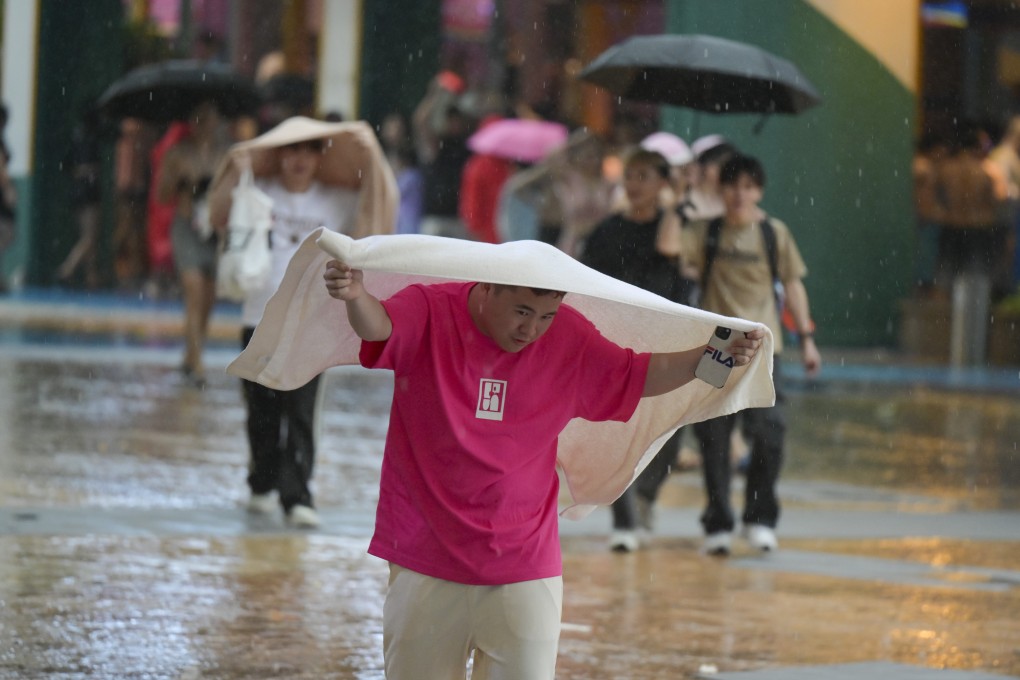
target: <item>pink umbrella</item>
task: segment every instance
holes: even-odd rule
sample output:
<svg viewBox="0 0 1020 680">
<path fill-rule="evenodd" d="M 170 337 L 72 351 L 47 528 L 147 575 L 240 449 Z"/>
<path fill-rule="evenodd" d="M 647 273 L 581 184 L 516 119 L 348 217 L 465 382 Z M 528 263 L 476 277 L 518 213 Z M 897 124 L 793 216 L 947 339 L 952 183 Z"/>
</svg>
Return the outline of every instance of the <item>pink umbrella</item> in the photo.
<svg viewBox="0 0 1020 680">
<path fill-rule="evenodd" d="M 568 136 L 568 129 L 563 124 L 529 119 L 502 119 L 490 123 L 481 128 L 468 139 L 468 147 L 476 153 L 491 155 L 510 160 L 532 163 L 542 160 L 553 150 L 565 144 Z"/>
</svg>

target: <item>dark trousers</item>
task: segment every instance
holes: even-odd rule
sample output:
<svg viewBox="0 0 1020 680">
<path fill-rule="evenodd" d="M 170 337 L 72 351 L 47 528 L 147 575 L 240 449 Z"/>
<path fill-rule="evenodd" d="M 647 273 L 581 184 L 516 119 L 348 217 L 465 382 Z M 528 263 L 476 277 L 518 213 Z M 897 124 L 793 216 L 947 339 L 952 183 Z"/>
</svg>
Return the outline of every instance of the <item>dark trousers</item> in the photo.
<svg viewBox="0 0 1020 680">
<path fill-rule="evenodd" d="M 636 496 L 640 496 L 651 505 L 656 501 L 660 488 L 677 462 L 683 428 L 680 428 L 668 439 L 638 477 L 612 505 L 613 521 L 613 528 L 617 530 L 633 530 L 637 528 L 639 519 L 636 504 Z"/>
<path fill-rule="evenodd" d="M 261 495 L 277 489 L 283 509 L 288 512 L 295 504 L 314 507 L 309 485 L 313 472 L 315 457 L 315 421 L 320 375 L 296 390 L 286 391 L 272 389 L 251 381 L 241 380 L 248 413 L 247 430 L 251 454 L 247 481 L 252 493 Z M 246 346 L 254 332 L 254 328 L 244 328 L 242 336 L 242 346 Z"/>
<path fill-rule="evenodd" d="M 750 461 L 746 474 L 744 510 L 742 519 L 745 524 L 759 524 L 774 528 L 778 523 L 780 508 L 776 487 L 782 466 L 786 424 L 779 384 L 779 360 L 777 356 L 774 366 L 773 378 L 776 386 L 776 405 L 769 408 L 747 409 L 738 413 L 711 419 L 694 425 L 694 432 L 700 444 L 707 505 L 700 519 L 706 534 L 733 531 L 735 523 L 730 497 L 731 479 L 731 436 L 739 417 L 742 421 L 742 431 L 751 443 Z"/>
</svg>

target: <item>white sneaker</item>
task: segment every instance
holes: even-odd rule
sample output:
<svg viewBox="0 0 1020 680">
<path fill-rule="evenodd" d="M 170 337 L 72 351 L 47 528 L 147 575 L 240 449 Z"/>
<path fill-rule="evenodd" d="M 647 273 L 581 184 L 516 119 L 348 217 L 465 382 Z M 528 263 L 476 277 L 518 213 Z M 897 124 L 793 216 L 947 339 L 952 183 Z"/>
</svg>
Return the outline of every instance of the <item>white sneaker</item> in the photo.
<svg viewBox="0 0 1020 680">
<path fill-rule="evenodd" d="M 639 546 L 639 540 L 636 532 L 632 530 L 614 530 L 611 535 L 609 542 L 609 549 L 614 552 L 626 553 L 638 550 Z"/>
<path fill-rule="evenodd" d="M 726 557 L 730 555 L 731 550 L 732 536 L 731 532 L 723 531 L 709 534 L 705 537 L 702 549 L 705 554 L 718 557 Z"/>
<path fill-rule="evenodd" d="M 250 498 L 247 505 L 247 513 L 255 515 L 268 515 L 273 513 L 277 507 L 277 503 L 272 492 L 261 494 L 251 494 Z"/>
<path fill-rule="evenodd" d="M 751 547 L 761 552 L 770 552 L 778 549 L 778 541 L 774 530 L 764 525 L 756 524 L 748 524 L 744 526 L 742 533 L 745 539 L 747 540 Z"/>
<path fill-rule="evenodd" d="M 318 528 L 321 523 L 319 515 L 313 508 L 303 505 L 294 505 L 287 514 L 287 521 L 289 525 L 295 528 L 305 528 L 309 529 Z"/>
</svg>

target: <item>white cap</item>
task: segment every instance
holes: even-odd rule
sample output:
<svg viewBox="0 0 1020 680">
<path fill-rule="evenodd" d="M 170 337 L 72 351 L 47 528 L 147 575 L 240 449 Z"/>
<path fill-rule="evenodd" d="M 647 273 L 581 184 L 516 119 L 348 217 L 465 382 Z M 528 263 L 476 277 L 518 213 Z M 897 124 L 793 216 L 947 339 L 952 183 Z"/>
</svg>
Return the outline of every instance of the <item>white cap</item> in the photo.
<svg viewBox="0 0 1020 680">
<path fill-rule="evenodd" d="M 691 144 L 691 149 L 695 156 L 698 157 L 705 152 L 728 142 L 721 134 L 711 134 L 699 138 Z"/>
<path fill-rule="evenodd" d="M 683 139 L 671 133 L 665 132 L 656 132 L 645 138 L 640 144 L 641 148 L 659 153 L 666 158 L 670 165 L 677 166 L 684 165 L 693 161 L 695 156 L 691 149 Z"/>
</svg>

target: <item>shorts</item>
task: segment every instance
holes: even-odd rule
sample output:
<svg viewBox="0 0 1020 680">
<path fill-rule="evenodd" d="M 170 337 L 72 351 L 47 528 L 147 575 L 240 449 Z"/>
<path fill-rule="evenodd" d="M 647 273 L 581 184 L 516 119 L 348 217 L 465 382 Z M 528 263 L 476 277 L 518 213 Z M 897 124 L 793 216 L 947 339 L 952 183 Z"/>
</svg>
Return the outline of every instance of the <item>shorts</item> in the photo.
<svg viewBox="0 0 1020 680">
<path fill-rule="evenodd" d="M 496 586 L 466 585 L 429 577 L 391 563 L 389 585 L 384 607 L 384 643 L 385 673 L 388 680 L 419 680 L 423 678 L 465 678 L 469 655 L 474 654 L 472 680 L 553 680 L 559 638 L 563 588 L 562 576 Z"/>
<path fill-rule="evenodd" d="M 215 235 L 204 241 L 188 220 L 175 216 L 171 230 L 171 240 L 175 265 L 179 273 L 196 269 L 211 277 L 215 277 L 218 255 L 217 240 Z"/>
</svg>

